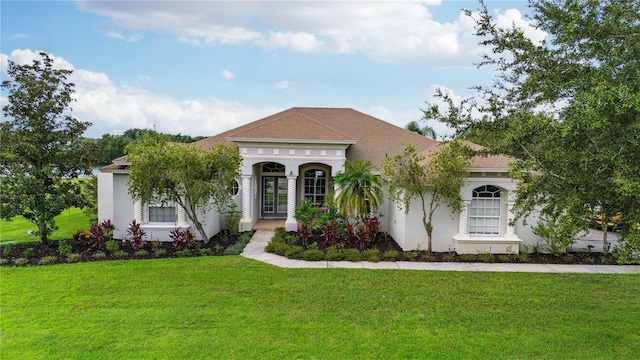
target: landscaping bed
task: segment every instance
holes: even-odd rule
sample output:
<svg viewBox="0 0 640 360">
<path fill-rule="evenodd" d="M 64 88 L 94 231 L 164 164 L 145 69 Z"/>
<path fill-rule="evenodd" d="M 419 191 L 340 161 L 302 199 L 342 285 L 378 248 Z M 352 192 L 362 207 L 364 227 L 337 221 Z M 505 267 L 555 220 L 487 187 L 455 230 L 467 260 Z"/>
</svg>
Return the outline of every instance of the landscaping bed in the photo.
<svg viewBox="0 0 640 360">
<path fill-rule="evenodd" d="M 222 231 L 215 235 L 206 243 L 201 241 L 183 242 L 170 242 L 148 241 L 140 246 L 134 246 L 131 241 L 109 240 L 99 245 L 84 236 L 82 232 L 75 235 L 73 240 L 52 241 L 46 245 L 39 243 L 24 243 L 2 246 L 0 265 L 9 266 L 48 265 L 63 263 L 118 260 L 166 258 L 223 255 L 235 255 L 240 254 L 253 235 L 252 231 L 238 234 L 231 234 L 226 231 Z"/>
<path fill-rule="evenodd" d="M 367 241 L 359 241 L 355 238 L 337 238 L 328 243 L 325 235 L 311 234 L 305 239 L 295 232 L 287 233 L 281 228 L 276 230 L 275 236 L 267 246 L 266 251 L 290 258 L 312 261 L 369 261 L 373 262 L 384 261 L 454 262 L 514 263 L 569 264 L 600 264 L 614 265 L 618 263 L 612 255 L 587 250 L 575 252 L 569 252 L 556 255 L 534 251 L 530 253 L 496 254 L 483 253 L 479 254 L 460 254 L 450 252 L 403 251 L 388 233 L 378 232 Z"/>
</svg>

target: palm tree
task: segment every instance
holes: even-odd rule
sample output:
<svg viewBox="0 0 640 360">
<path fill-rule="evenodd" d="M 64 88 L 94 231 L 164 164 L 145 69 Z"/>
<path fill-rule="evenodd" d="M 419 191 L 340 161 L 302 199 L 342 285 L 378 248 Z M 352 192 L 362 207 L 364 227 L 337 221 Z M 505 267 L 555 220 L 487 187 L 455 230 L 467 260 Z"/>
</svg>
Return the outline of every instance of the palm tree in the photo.
<svg viewBox="0 0 640 360">
<path fill-rule="evenodd" d="M 354 217 L 366 217 L 376 211 L 383 200 L 382 181 L 380 177 L 372 173 L 373 166 L 370 161 L 353 160 L 345 162 L 345 170 L 337 174 L 334 178 L 334 184 L 336 188 L 335 195 L 335 201 L 340 215 Z"/>
<path fill-rule="evenodd" d="M 408 130 L 419 134 L 431 139 L 436 140 L 437 136 L 437 134 L 434 129 L 430 126 L 426 125 L 423 127 L 421 127 L 418 121 L 410 121 L 404 128 Z"/>
</svg>

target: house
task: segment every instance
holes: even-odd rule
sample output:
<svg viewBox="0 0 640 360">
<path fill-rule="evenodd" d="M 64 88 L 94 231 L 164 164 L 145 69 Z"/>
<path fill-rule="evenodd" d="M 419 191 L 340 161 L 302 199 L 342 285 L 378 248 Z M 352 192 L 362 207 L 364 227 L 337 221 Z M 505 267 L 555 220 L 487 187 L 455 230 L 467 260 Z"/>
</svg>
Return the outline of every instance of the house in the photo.
<svg viewBox="0 0 640 360">
<path fill-rule="evenodd" d="M 310 199 L 315 205 L 321 205 L 330 192 L 330 179 L 343 169 L 346 160 L 370 160 L 376 168 L 389 155 L 401 153 L 406 145 L 410 144 L 427 157 L 439 146 L 437 142 L 358 111 L 345 108 L 292 108 L 200 141 L 193 144 L 206 149 L 218 143 L 235 144 L 243 159 L 239 176 L 231 194 L 242 214 L 240 225 L 241 231 L 248 231 L 261 219 L 284 219 L 286 230 L 296 230 L 295 208 L 305 199 Z M 441 208 L 434 214 L 433 250 L 438 252 L 454 250 L 460 253 L 490 252 L 495 253 L 518 252 L 522 242 L 534 244 L 537 240 L 530 227 L 521 221 L 513 223 L 512 194 L 516 184 L 507 175 L 509 158 L 502 156 L 474 157 L 469 177 L 461 191 L 464 204 L 462 211 L 453 213 L 451 209 Z M 102 168 L 99 177 L 99 220 L 112 219 L 119 228 L 114 235 L 117 239 L 124 237 L 124 224 L 129 224 L 133 218 L 141 222 L 151 239 L 168 240 L 168 232 L 174 228 L 190 226 L 182 209 L 170 205 L 144 204 L 135 201 L 127 194 L 127 158 L 118 158 L 110 165 Z M 421 221 L 422 213 L 420 204 L 415 203 L 408 214 L 387 199 L 380 207 L 381 229 L 388 232 L 404 250 L 426 249 L 426 234 Z M 215 234 L 222 228 L 220 215 L 212 211 L 204 216 L 208 233 Z"/>
</svg>

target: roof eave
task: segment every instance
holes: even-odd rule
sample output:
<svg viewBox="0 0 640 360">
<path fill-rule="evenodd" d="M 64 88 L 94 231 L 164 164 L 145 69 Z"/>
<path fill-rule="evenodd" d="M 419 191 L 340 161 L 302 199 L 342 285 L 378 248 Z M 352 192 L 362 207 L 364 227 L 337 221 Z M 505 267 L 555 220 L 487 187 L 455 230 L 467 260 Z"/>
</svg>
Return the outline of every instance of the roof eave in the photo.
<svg viewBox="0 0 640 360">
<path fill-rule="evenodd" d="M 268 138 L 257 138 L 235 137 L 227 137 L 226 140 L 233 142 L 261 143 L 277 143 L 300 144 L 326 144 L 345 145 L 349 145 L 356 144 L 358 140 L 352 139 L 348 139 L 340 140 L 334 139 L 330 140 L 326 139 L 290 139 Z"/>
</svg>

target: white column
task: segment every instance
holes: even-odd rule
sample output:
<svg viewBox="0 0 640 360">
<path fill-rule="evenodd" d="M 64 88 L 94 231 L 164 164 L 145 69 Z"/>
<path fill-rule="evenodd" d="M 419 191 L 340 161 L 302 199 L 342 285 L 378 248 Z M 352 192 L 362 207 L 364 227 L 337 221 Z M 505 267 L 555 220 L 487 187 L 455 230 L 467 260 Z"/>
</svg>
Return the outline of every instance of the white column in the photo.
<svg viewBox="0 0 640 360">
<path fill-rule="evenodd" d="M 240 231 L 250 231 L 252 226 L 251 211 L 251 175 L 243 175 L 241 176 L 242 186 L 241 190 L 242 194 L 242 216 L 240 222 Z"/>
<path fill-rule="evenodd" d="M 468 208 L 469 210 L 470 201 L 463 201 L 462 207 L 460 212 L 459 225 L 459 230 L 458 234 L 463 235 L 467 235 L 468 233 L 468 219 L 469 213 Z"/>
<path fill-rule="evenodd" d="M 134 219 L 139 223 L 143 222 L 142 211 L 142 203 L 140 200 L 136 200 L 134 203 Z"/>
<path fill-rule="evenodd" d="M 515 217 L 514 204 L 516 204 L 512 201 L 507 201 L 507 226 L 506 235 L 509 236 L 515 236 L 515 226 L 514 221 Z"/>
<path fill-rule="evenodd" d="M 286 177 L 288 181 L 287 194 L 287 218 L 285 222 L 285 229 L 288 231 L 297 231 L 297 222 L 295 218 L 296 192 L 296 183 L 297 175 L 290 175 Z"/>
</svg>

